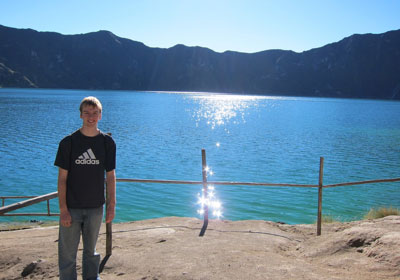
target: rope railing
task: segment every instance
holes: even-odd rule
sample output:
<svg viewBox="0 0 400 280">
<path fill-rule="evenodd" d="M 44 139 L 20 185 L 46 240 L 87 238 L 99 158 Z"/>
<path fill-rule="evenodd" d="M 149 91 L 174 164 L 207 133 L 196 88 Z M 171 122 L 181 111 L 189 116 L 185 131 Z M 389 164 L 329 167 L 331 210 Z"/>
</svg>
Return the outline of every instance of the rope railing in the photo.
<svg viewBox="0 0 400 280">
<path fill-rule="evenodd" d="M 400 178 L 382 179 L 378 179 L 363 181 L 350 182 L 324 185 L 323 182 L 324 157 L 320 157 L 319 176 L 318 185 L 308 184 L 278 183 L 264 182 L 255 182 L 215 181 L 207 181 L 207 175 L 204 171 L 207 166 L 206 163 L 205 150 L 202 150 L 203 181 L 195 181 L 173 180 L 147 179 L 135 179 L 121 178 L 117 179 L 117 182 L 146 183 L 175 184 L 199 185 L 203 184 L 203 187 L 209 185 L 251 186 L 285 187 L 315 188 L 318 188 L 318 200 L 317 223 L 317 235 L 321 235 L 322 223 L 322 199 L 323 189 L 344 186 L 349 186 L 370 184 L 375 183 L 396 182 L 400 181 Z M 200 236 L 203 236 L 208 224 L 208 215 L 204 214 L 204 224 Z M 208 191 L 205 188 L 204 192 Z"/>
<path fill-rule="evenodd" d="M 202 151 L 202 181 L 180 180 L 147 179 L 116 178 L 117 182 L 140 183 L 173 184 L 198 185 L 203 185 L 204 194 L 206 195 L 208 185 L 219 185 L 242 186 L 257 186 L 282 187 L 318 188 L 318 200 L 317 223 L 317 235 L 321 235 L 322 217 L 322 195 L 323 189 L 336 187 L 360 185 L 378 183 L 399 182 L 400 178 L 383 179 L 379 179 L 331 184 L 323 185 L 323 176 L 324 158 L 320 157 L 319 178 L 318 184 L 315 185 L 311 184 L 276 183 L 266 182 L 248 182 L 226 181 L 207 181 L 206 162 L 206 154 L 204 148 Z M 59 216 L 59 213 L 51 213 L 50 210 L 49 200 L 58 197 L 58 192 L 54 192 L 40 196 L 0 196 L 2 200 L 2 207 L 0 207 L 0 216 Z M 43 201 L 47 201 L 47 213 L 20 213 L 8 214 L 6 213 L 38 203 Z M 10 199 L 13 198 L 30 198 L 24 201 L 5 206 L 5 199 Z M 203 236 L 208 224 L 208 210 L 206 207 L 204 214 L 204 224 L 200 236 Z M 111 228 L 109 224 L 107 228 Z"/>
<path fill-rule="evenodd" d="M 379 183 L 396 182 L 400 181 L 400 178 L 393 178 L 391 179 L 378 179 L 363 181 L 353 182 L 341 183 L 335 184 L 331 184 L 323 186 L 324 188 L 328 188 L 346 186 L 359 185 L 366 184 Z"/>
<path fill-rule="evenodd" d="M 207 181 L 207 185 L 216 185 L 249 186 L 262 186 L 285 187 L 318 187 L 318 185 L 304 184 L 279 183 L 259 182 L 246 182 L 226 181 Z M 199 185 L 203 184 L 203 181 L 193 181 L 173 180 L 143 179 L 139 179 L 117 178 L 117 182 L 122 182 L 145 183 L 149 183 L 172 184 L 178 184 L 195 185 Z"/>
</svg>

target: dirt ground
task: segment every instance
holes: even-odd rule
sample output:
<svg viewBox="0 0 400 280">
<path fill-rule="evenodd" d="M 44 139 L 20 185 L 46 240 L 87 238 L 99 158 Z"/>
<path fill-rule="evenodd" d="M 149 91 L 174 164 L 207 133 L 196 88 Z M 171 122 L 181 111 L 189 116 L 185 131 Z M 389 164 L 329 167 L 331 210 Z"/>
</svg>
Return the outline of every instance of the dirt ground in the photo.
<svg viewBox="0 0 400 280">
<path fill-rule="evenodd" d="M 199 237 L 202 221 L 198 219 L 172 217 L 117 224 L 113 224 L 113 239 L 112 254 L 100 275 L 103 280 L 112 279 L 137 279 L 144 280 L 167 279 L 339 279 L 400 279 L 400 216 L 391 216 L 381 219 L 323 225 L 321 236 L 316 236 L 316 225 L 289 225 L 264 221 L 219 221 L 211 220 L 203 237 Z M 57 252 L 58 226 L 57 226 L 0 232 L 0 279 L 58 279 Z M 105 227 L 103 225 L 97 248 L 104 258 L 105 252 Z M 81 273 L 81 247 L 78 256 L 78 273 Z M 25 270 L 28 274 L 25 278 L 20 275 Z"/>
</svg>

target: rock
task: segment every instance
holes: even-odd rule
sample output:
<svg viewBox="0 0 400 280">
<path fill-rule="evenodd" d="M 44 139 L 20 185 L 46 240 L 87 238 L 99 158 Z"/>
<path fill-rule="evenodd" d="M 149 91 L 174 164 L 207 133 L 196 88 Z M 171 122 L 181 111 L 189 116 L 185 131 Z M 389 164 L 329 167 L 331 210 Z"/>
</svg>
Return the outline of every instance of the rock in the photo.
<svg viewBox="0 0 400 280">
<path fill-rule="evenodd" d="M 37 262 L 33 262 L 29 264 L 23 269 L 23 270 L 21 274 L 22 277 L 25 277 L 32 273 L 35 269 L 36 268 L 38 263 Z"/>
<path fill-rule="evenodd" d="M 378 240 L 372 246 L 366 250 L 367 257 L 372 257 L 379 261 L 389 263 L 396 267 L 400 268 L 400 254 L 399 250 L 400 246 L 400 232 L 389 232 L 385 234 Z"/>
</svg>

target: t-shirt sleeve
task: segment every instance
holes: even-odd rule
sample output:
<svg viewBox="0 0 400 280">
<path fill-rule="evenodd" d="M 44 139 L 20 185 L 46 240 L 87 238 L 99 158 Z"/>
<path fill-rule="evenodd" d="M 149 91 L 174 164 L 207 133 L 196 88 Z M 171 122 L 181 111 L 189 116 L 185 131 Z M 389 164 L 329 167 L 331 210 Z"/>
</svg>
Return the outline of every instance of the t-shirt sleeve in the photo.
<svg viewBox="0 0 400 280">
<path fill-rule="evenodd" d="M 70 170 L 70 164 L 71 144 L 71 140 L 70 136 L 66 136 L 59 144 L 59 145 L 54 165 L 66 170 Z"/>
<path fill-rule="evenodd" d="M 112 137 L 107 135 L 106 136 L 105 140 L 106 148 L 106 157 L 105 168 L 106 172 L 108 172 L 114 170 L 116 167 L 116 145 Z"/>
</svg>

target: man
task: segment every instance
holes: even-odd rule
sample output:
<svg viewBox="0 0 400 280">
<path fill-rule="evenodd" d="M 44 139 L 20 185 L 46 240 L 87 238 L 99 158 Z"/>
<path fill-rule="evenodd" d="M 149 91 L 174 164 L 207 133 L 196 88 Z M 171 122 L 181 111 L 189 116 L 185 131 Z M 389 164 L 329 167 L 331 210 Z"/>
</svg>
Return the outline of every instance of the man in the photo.
<svg viewBox="0 0 400 280">
<path fill-rule="evenodd" d="M 76 264 L 76 259 L 81 232 L 83 243 L 82 272 L 82 279 L 100 279 L 98 274 L 99 270 L 100 255 L 96 253 L 96 244 L 103 216 L 103 204 L 107 202 L 106 223 L 111 223 L 115 215 L 116 193 L 116 178 L 115 174 L 116 156 L 116 146 L 113 139 L 99 130 L 98 125 L 102 115 L 102 105 L 96 97 L 85 97 L 80 104 L 80 117 L 82 121 L 82 127 L 70 135 L 61 140 L 54 165 L 59 166 L 58 185 L 58 191 L 60 214 L 59 243 L 58 249 L 60 280 L 70 280 L 77 279 Z M 104 174 L 106 178 L 107 200 L 105 202 L 104 186 Z"/>
</svg>

